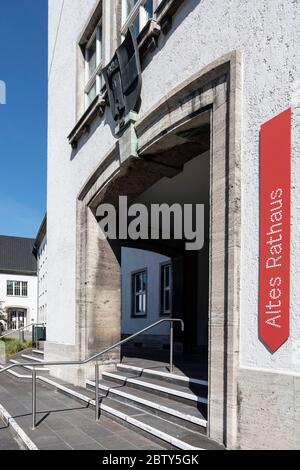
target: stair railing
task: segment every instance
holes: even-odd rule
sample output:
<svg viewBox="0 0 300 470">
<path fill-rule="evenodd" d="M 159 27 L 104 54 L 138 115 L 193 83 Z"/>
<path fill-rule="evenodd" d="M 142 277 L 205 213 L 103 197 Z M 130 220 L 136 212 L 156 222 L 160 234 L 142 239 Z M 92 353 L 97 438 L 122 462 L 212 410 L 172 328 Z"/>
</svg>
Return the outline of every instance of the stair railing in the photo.
<svg viewBox="0 0 300 470">
<path fill-rule="evenodd" d="M 31 323 L 27 325 L 22 327 L 15 330 L 12 330 L 0 336 L 0 340 L 16 334 L 19 333 L 19 340 L 23 342 L 24 342 L 24 331 L 25 331 L 31 327 L 39 326 L 43 326 L 44 328 L 45 324 L 43 323 L 44 324 L 35 323 Z"/>
<path fill-rule="evenodd" d="M 181 319 L 162 319 L 145 328 L 105 349 L 102 351 L 83 361 L 71 361 L 39 362 L 37 365 L 36 362 L 30 362 L 13 364 L 9 366 L 0 368 L 0 374 L 8 371 L 16 367 L 28 367 L 32 368 L 32 429 L 35 430 L 37 425 L 37 419 L 36 421 L 37 412 L 36 408 L 37 398 L 36 382 L 37 380 L 36 367 L 47 366 L 60 366 L 83 365 L 91 362 L 95 362 L 95 420 L 98 421 L 100 409 L 99 400 L 99 358 L 103 355 L 118 347 L 127 343 L 138 336 L 163 323 L 170 323 L 170 374 L 173 374 L 174 368 L 174 323 L 178 321 L 181 325 L 181 331 L 184 332 L 184 321 Z"/>
</svg>

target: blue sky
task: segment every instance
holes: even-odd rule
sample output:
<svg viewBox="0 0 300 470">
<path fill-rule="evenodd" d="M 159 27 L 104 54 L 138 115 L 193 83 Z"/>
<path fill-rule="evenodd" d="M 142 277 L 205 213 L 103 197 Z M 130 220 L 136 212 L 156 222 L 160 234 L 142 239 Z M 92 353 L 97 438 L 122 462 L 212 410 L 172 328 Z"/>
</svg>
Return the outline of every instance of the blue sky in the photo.
<svg viewBox="0 0 300 470">
<path fill-rule="evenodd" d="M 0 0 L 0 79 L 6 83 L 7 95 L 7 104 L 0 106 L 0 235 L 35 237 L 46 209 L 46 161 L 47 139 L 47 0 Z"/>
</svg>

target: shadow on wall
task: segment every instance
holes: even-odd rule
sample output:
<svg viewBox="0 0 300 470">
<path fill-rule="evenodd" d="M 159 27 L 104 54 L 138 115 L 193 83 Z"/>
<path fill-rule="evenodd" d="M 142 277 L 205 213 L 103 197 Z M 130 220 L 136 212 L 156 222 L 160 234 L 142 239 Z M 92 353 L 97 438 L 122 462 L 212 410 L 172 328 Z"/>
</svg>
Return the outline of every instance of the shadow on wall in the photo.
<svg viewBox="0 0 300 470">
<path fill-rule="evenodd" d="M 80 138 L 76 147 L 72 149 L 70 157 L 70 161 L 73 161 L 81 150 L 89 140 L 99 128 L 102 125 L 104 129 L 108 125 L 112 134 L 114 138 L 116 138 L 115 129 L 115 123 L 112 116 L 109 106 L 106 106 L 104 115 L 97 117 L 90 127 L 89 132 L 87 132 Z"/>
<path fill-rule="evenodd" d="M 172 25 L 169 31 L 165 34 L 161 33 L 158 40 L 158 45 L 153 52 L 146 55 L 143 61 L 142 66 L 143 69 L 147 67 L 147 66 L 152 60 L 156 55 L 157 53 L 161 52 L 161 51 L 169 39 L 185 19 L 203 0 L 190 0 L 187 2 L 183 2 L 182 6 L 178 10 L 172 19 Z"/>
</svg>

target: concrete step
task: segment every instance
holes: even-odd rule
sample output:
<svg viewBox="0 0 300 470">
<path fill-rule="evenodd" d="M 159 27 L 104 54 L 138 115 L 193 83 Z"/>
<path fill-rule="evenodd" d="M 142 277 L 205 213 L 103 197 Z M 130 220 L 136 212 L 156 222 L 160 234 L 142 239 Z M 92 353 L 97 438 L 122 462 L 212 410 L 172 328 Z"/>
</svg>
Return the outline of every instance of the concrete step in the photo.
<svg viewBox="0 0 300 470">
<path fill-rule="evenodd" d="M 114 382 L 102 381 L 98 384 L 100 392 L 105 396 L 114 399 L 118 401 L 138 408 L 180 425 L 185 426 L 189 429 L 206 434 L 207 421 L 205 417 L 206 415 L 206 405 L 200 404 L 198 408 L 189 404 L 180 403 L 168 398 L 155 396 L 149 391 L 141 390 L 118 385 Z M 95 381 L 87 381 L 87 389 L 91 390 L 95 393 Z"/>
<path fill-rule="evenodd" d="M 38 362 L 36 367 L 21 365 L 32 361 L 25 361 L 27 360 L 22 361 L 14 359 L 10 359 L 9 363 L 10 362 L 12 364 L 18 364 L 24 369 L 30 370 L 31 372 L 34 368 L 36 371 L 37 372 L 49 372 L 49 368 L 48 370 L 47 368 L 42 366 L 38 366 L 39 363 Z"/>
<path fill-rule="evenodd" d="M 157 378 L 166 382 L 181 385 L 198 385 L 208 387 L 208 381 L 191 377 L 185 375 L 173 374 L 167 371 L 165 367 L 155 368 L 151 368 L 137 366 L 129 364 L 116 364 L 117 371 L 121 372 L 128 372 L 134 374 L 138 376 L 143 377 Z"/>
<path fill-rule="evenodd" d="M 12 364 L 16 364 L 20 365 L 21 368 L 26 369 L 32 371 L 34 368 L 39 374 L 42 373 L 49 373 L 50 370 L 47 368 L 42 366 L 38 366 L 39 363 L 37 363 L 37 366 L 33 367 L 34 366 L 29 366 L 21 365 L 32 361 L 23 360 L 10 359 L 9 363 L 10 362 Z"/>
<path fill-rule="evenodd" d="M 39 363 L 43 362 L 43 359 L 41 357 L 37 357 L 36 355 L 23 354 L 20 356 L 26 360 L 26 362 L 35 362 Z"/>
<path fill-rule="evenodd" d="M 121 403 L 111 398 L 101 397 L 100 402 L 100 411 L 104 413 L 120 422 L 125 423 L 136 431 L 137 429 L 144 433 L 149 434 L 155 438 L 165 442 L 171 446 L 183 450 L 206 450 L 213 449 L 218 450 L 223 448 L 209 439 L 201 433 L 192 431 L 184 427 L 132 406 Z M 60 383 L 55 379 L 42 376 L 39 380 L 76 399 L 95 407 L 95 401 L 91 392 Z"/>
<path fill-rule="evenodd" d="M 36 354 L 40 356 L 44 356 L 44 351 L 42 350 L 32 349 L 32 353 Z"/>
<path fill-rule="evenodd" d="M 32 374 L 26 373 L 26 372 L 23 367 L 15 367 L 5 372 L 8 374 L 14 377 L 15 378 L 25 380 L 31 380 L 32 378 Z M 9 364 L 5 365 L 7 366 L 0 365 L 0 370 L 1 370 L 7 367 Z"/>
<path fill-rule="evenodd" d="M 207 387 L 202 385 L 189 385 L 167 384 L 162 379 L 138 377 L 136 375 L 126 372 L 121 372 L 117 371 L 115 372 L 103 372 L 102 376 L 104 381 L 114 382 L 120 385 L 125 385 L 132 388 L 137 388 L 137 389 L 150 391 L 155 395 L 161 396 L 172 399 L 181 403 L 192 404 L 195 406 L 202 404 L 207 405 Z"/>
</svg>

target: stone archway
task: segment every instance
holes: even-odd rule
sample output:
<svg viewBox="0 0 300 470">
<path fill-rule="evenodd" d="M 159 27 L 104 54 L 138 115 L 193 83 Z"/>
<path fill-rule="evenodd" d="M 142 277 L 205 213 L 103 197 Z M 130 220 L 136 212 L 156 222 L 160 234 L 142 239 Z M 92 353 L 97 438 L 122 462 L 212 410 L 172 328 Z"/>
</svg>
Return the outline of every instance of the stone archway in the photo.
<svg viewBox="0 0 300 470">
<path fill-rule="evenodd" d="M 163 177 L 173 176 L 180 172 L 185 162 L 205 150 L 210 149 L 210 205 L 209 354 L 209 402 L 208 435 L 230 448 L 236 447 L 237 427 L 237 370 L 239 354 L 239 299 L 240 235 L 240 120 L 241 70 L 239 53 L 234 52 L 222 58 L 190 78 L 170 93 L 136 123 L 136 131 L 139 143 L 139 157 L 121 161 L 117 144 L 106 156 L 79 194 L 77 206 L 77 239 L 76 346 L 78 358 L 83 359 L 120 339 L 120 270 L 119 266 L 120 248 L 100 239 L 95 212 L 101 202 L 117 203 L 118 196 L 125 194 L 134 198 Z M 105 363 L 118 361 L 118 350 L 105 359 Z"/>
</svg>

